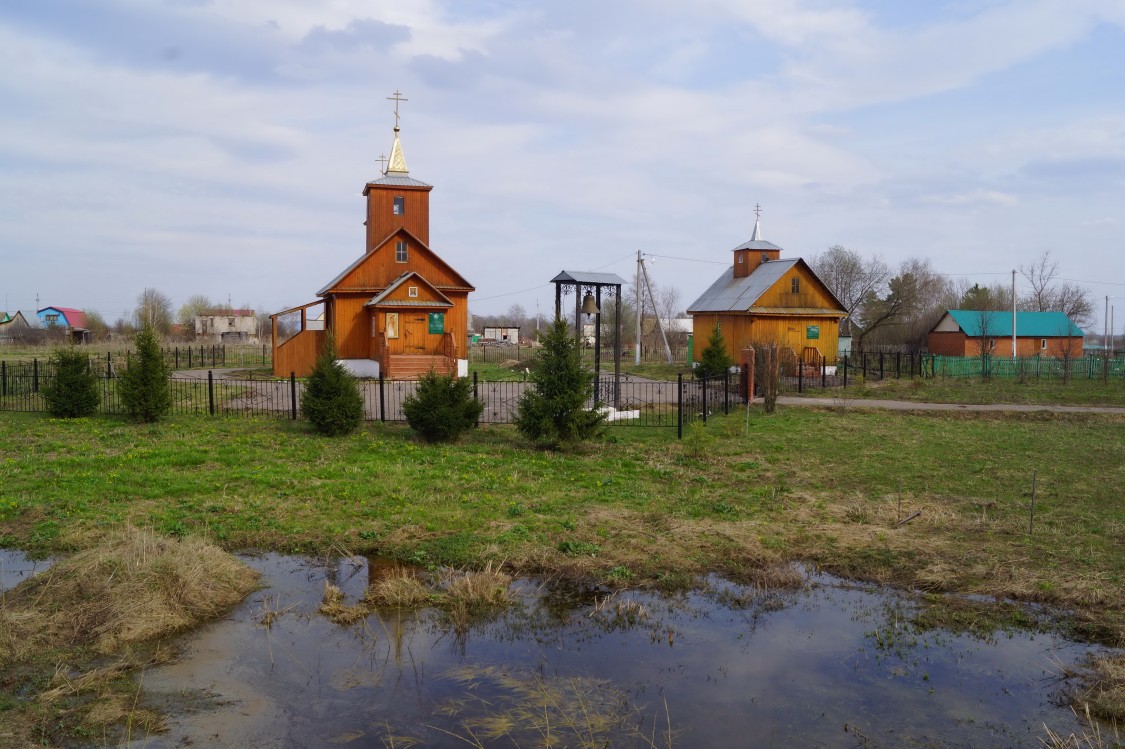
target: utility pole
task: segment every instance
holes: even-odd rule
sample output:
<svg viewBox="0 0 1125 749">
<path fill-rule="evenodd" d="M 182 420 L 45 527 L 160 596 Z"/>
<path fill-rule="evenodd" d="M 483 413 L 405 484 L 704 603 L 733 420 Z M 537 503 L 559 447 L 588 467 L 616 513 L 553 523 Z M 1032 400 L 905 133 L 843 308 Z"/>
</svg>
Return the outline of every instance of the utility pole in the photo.
<svg viewBox="0 0 1125 749">
<path fill-rule="evenodd" d="M 1104 328 L 1105 332 L 1104 339 L 1104 346 L 1103 350 L 1108 357 L 1109 345 L 1109 333 L 1110 329 L 1109 308 L 1109 298 L 1107 294 L 1105 298 L 1106 310 L 1104 320 Z"/>
<path fill-rule="evenodd" d="M 647 271 L 642 259 L 641 267 L 644 278 L 649 299 L 653 305 L 656 323 L 662 338 L 665 350 L 667 363 L 673 365 L 673 359 L 662 322 L 659 315 L 659 310 L 656 309 L 656 302 L 649 277 Z"/>
<path fill-rule="evenodd" d="M 635 365 L 639 366 L 641 362 L 641 323 L 643 306 L 642 303 L 641 270 L 642 268 L 641 251 L 637 249 L 637 264 L 635 285 L 636 291 L 635 360 Z"/>
<path fill-rule="evenodd" d="M 1014 268 L 1012 271 L 1012 353 L 1013 360 L 1017 358 L 1017 334 L 1016 311 L 1016 271 Z"/>
</svg>

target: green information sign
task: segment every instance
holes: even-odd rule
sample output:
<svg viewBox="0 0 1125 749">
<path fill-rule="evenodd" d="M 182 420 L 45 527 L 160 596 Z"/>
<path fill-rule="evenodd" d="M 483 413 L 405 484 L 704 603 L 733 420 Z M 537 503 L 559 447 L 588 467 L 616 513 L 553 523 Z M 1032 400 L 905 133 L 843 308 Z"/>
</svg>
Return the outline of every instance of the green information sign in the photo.
<svg viewBox="0 0 1125 749">
<path fill-rule="evenodd" d="M 813 340 L 815 339 L 819 339 L 819 326 L 815 325 L 808 325 L 807 328 L 807 339 Z"/>
<path fill-rule="evenodd" d="M 434 312 L 428 313 L 428 332 L 431 334 L 444 334 L 444 313 Z"/>
</svg>

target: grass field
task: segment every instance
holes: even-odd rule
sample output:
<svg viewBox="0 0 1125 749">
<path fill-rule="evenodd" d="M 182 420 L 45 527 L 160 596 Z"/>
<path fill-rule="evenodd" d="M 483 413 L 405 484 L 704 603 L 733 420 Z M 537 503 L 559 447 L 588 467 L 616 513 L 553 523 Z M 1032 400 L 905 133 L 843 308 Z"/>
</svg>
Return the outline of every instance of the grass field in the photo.
<svg viewBox="0 0 1125 749">
<path fill-rule="evenodd" d="M 994 378 L 984 382 L 978 378 L 909 378 L 851 383 L 843 395 L 838 388 L 823 389 L 806 387 L 803 395 L 822 397 L 843 397 L 851 399 L 884 399 L 926 402 L 976 404 L 1004 403 L 1009 404 L 1038 404 L 1125 407 L 1125 381 L 1118 379 L 1104 383 L 1098 379 L 1075 378 L 1065 385 L 1060 379 L 1029 380 L 1023 383 L 1013 379 Z M 787 391 L 786 395 L 798 395 Z"/>
<path fill-rule="evenodd" d="M 479 429 L 455 445 L 424 445 L 406 427 L 372 424 L 341 440 L 318 438 L 300 421 L 182 417 L 147 427 L 105 417 L 63 422 L 32 414 L 5 414 L 0 420 L 0 439 L 8 447 L 0 465 L 0 544 L 49 553 L 82 549 L 110 530 L 132 524 L 174 536 L 201 536 L 231 549 L 262 548 L 296 552 L 341 551 L 386 555 L 417 563 L 478 567 L 502 559 L 515 573 L 548 573 L 627 584 L 689 585 L 695 574 L 717 571 L 750 581 L 781 560 L 805 560 L 838 574 L 931 590 L 984 594 L 1061 605 L 1077 611 L 1076 624 L 1100 640 L 1125 643 L 1125 505 L 1119 492 L 1125 477 L 1125 417 L 1096 415 L 847 413 L 810 409 L 785 409 L 768 418 L 755 410 L 746 428 L 741 414 L 693 426 L 679 443 L 671 430 L 614 429 L 604 441 L 568 453 L 533 449 L 509 426 Z M 1032 471 L 1037 471 L 1035 528 L 1028 534 Z"/>
</svg>

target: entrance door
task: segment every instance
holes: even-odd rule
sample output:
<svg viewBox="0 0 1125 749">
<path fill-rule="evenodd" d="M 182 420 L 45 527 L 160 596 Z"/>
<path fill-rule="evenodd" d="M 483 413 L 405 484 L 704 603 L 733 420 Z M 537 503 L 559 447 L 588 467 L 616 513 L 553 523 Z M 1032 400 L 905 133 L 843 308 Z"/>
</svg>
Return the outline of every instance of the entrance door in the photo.
<svg viewBox="0 0 1125 749">
<path fill-rule="evenodd" d="M 403 350 L 404 354 L 429 354 L 427 317 L 426 313 L 405 312 L 401 316 L 402 320 Z"/>
</svg>

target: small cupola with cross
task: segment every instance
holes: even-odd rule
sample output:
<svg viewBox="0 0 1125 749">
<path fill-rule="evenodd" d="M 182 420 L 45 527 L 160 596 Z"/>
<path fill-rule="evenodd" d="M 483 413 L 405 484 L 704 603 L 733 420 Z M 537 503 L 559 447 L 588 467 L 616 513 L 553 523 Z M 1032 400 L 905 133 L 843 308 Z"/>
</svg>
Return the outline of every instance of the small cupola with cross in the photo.
<svg viewBox="0 0 1125 749">
<path fill-rule="evenodd" d="M 735 278 L 745 277 L 749 275 L 764 262 L 780 259 L 781 248 L 774 244 L 763 239 L 760 224 L 761 205 L 757 204 L 754 209 L 755 215 L 755 225 L 752 238 L 748 241 L 733 249 L 734 258 L 733 274 Z"/>
</svg>

